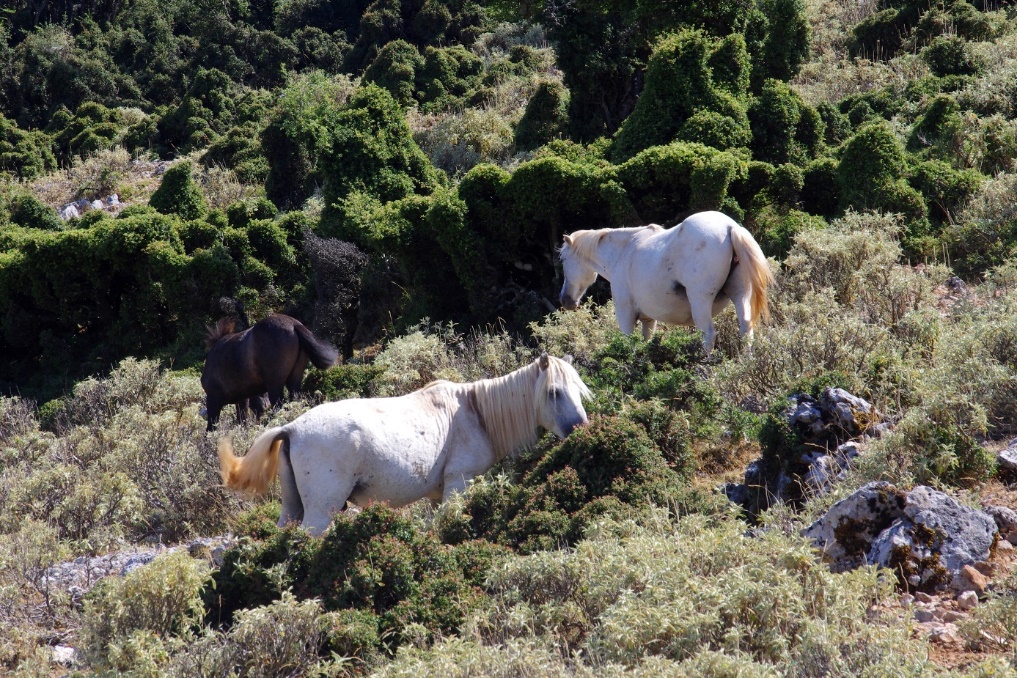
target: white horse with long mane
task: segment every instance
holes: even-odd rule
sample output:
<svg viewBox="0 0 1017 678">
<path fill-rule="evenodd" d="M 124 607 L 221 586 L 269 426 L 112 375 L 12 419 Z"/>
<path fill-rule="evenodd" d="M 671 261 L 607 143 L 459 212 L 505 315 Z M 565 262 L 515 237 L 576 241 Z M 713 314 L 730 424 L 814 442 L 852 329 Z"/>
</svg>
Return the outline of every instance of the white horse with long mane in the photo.
<svg viewBox="0 0 1017 678">
<path fill-rule="evenodd" d="M 468 383 L 437 381 L 402 397 L 345 400 L 319 405 L 285 426 L 272 428 L 259 435 L 245 457 L 235 457 L 229 438 L 219 440 L 220 471 L 226 487 L 263 494 L 278 472 L 281 481 L 282 507 L 279 525 L 298 520 L 315 535 L 329 527 L 333 514 L 343 509 L 347 500 L 359 505 L 369 501 L 386 501 L 396 508 L 426 497 L 434 501 L 447 499 L 451 493 L 464 490 L 468 481 L 510 454 L 536 443 L 540 427 L 564 438 L 588 420 L 582 401 L 592 395 L 569 361 L 544 354 L 533 363 L 501 377 Z"/>
<path fill-rule="evenodd" d="M 746 229 L 721 212 L 710 211 L 694 214 L 669 230 L 655 224 L 640 227 L 581 230 L 565 236 L 560 255 L 565 279 L 560 296 L 561 307 L 571 310 L 576 309 L 582 296 L 599 275 L 610 282 L 619 328 L 626 334 L 631 334 L 637 321 L 641 321 L 643 337 L 649 340 L 658 321 L 671 324 L 694 325 L 704 333 L 704 344 L 708 353 L 713 350 L 716 338 L 713 318 L 731 301 L 734 305 L 741 335 L 751 339 L 754 325 L 761 318 L 768 319 L 767 288 L 774 280 L 767 261 L 757 242 Z"/>
</svg>

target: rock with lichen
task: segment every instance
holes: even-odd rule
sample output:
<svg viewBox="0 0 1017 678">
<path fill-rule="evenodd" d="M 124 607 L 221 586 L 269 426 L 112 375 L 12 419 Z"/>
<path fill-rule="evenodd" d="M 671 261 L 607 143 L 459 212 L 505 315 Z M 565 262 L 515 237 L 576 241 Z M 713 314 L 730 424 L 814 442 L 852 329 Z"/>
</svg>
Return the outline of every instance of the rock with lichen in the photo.
<svg viewBox="0 0 1017 678">
<path fill-rule="evenodd" d="M 888 528 L 904 514 L 906 495 L 888 482 L 880 481 L 870 483 L 833 505 L 826 514 L 804 530 L 803 534 L 822 550 L 823 556 L 833 570 L 838 572 L 852 569 L 864 563 L 874 541 Z"/>
<path fill-rule="evenodd" d="M 951 583 L 961 568 L 987 559 L 997 533 L 996 524 L 992 517 L 981 511 L 963 505 L 944 493 L 925 486 L 917 486 L 908 493 L 902 518 L 875 540 L 868 556 L 868 561 L 892 568 L 909 587 L 928 589 Z"/>
</svg>

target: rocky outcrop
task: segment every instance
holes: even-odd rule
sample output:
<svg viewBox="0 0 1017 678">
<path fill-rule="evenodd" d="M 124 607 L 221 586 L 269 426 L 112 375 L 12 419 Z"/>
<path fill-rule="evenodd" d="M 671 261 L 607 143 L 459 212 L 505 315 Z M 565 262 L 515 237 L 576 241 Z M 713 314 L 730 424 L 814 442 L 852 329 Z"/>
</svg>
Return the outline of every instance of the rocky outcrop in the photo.
<svg viewBox="0 0 1017 678">
<path fill-rule="evenodd" d="M 984 592 L 985 582 L 978 578 L 978 565 L 987 559 L 997 538 L 997 523 L 989 514 L 963 505 L 944 493 L 921 485 L 906 494 L 885 481 L 869 484 L 837 503 L 823 516 L 802 532 L 822 551 L 824 558 L 835 571 L 844 571 L 865 564 L 876 564 L 891 569 L 906 588 L 917 590 L 939 590 L 950 586 L 956 591 L 974 590 L 978 593 Z"/>
<path fill-rule="evenodd" d="M 764 426 L 763 456 L 746 469 L 744 483 L 727 485 L 722 489 L 730 500 L 742 505 L 753 515 L 779 502 L 797 503 L 806 497 L 825 494 L 840 479 L 856 457 L 863 453 L 865 440 L 870 436 L 879 436 L 889 427 L 870 403 L 840 388 L 826 388 L 818 399 L 803 393 L 790 397 L 786 406 L 777 414 L 770 414 Z"/>
</svg>

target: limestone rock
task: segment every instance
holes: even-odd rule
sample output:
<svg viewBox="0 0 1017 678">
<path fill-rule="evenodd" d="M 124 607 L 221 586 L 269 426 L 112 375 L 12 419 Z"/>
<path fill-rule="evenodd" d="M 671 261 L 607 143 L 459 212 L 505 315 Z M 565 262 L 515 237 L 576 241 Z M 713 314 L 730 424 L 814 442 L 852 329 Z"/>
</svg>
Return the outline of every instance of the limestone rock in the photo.
<svg viewBox="0 0 1017 678">
<path fill-rule="evenodd" d="M 873 541 L 896 520 L 904 514 L 905 494 L 884 480 L 867 484 L 849 496 L 834 504 L 826 514 L 803 531 L 804 536 L 811 539 L 815 545 L 823 551 L 824 557 L 834 571 L 848 570 L 864 563 L 866 554 L 870 551 Z"/>
</svg>

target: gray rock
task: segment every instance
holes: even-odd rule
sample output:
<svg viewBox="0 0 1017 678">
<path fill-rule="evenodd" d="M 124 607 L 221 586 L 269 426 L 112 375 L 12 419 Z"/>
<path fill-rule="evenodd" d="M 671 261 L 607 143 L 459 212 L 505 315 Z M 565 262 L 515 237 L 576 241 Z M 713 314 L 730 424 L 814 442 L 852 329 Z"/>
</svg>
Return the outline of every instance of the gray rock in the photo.
<svg viewBox="0 0 1017 678">
<path fill-rule="evenodd" d="M 721 489 L 730 502 L 743 506 L 747 505 L 749 498 L 749 494 L 748 487 L 744 484 L 726 483 Z"/>
<path fill-rule="evenodd" d="M 815 495 L 822 495 L 829 491 L 833 481 L 843 468 L 833 456 L 824 454 L 818 456 L 811 461 L 809 468 L 804 478 L 805 487 Z"/>
<path fill-rule="evenodd" d="M 106 205 L 111 207 L 115 206 L 119 206 L 120 204 L 119 196 L 115 193 L 114 193 L 106 197 L 105 201 Z"/>
<path fill-rule="evenodd" d="M 843 389 L 837 388 L 826 388 L 820 396 L 820 408 L 829 415 L 832 423 L 837 425 L 852 436 L 860 433 L 862 428 L 859 424 L 859 420 L 865 421 L 870 418 L 873 413 L 872 405 L 867 401 L 850 393 Z"/>
<path fill-rule="evenodd" d="M 90 206 L 91 210 L 99 210 L 103 209 L 104 205 L 101 200 L 96 199 L 96 200 L 91 201 Z"/>
<path fill-rule="evenodd" d="M 919 576 L 918 587 L 928 588 L 951 582 L 963 566 L 986 560 L 996 532 L 996 524 L 989 515 L 962 505 L 948 495 L 924 486 L 917 486 L 908 494 L 903 510 L 903 515 L 873 541 L 866 558 L 868 562 Z"/>
<path fill-rule="evenodd" d="M 920 623 L 925 623 L 933 621 L 936 618 L 932 610 L 926 609 L 916 609 L 914 615 L 915 619 Z"/>
<path fill-rule="evenodd" d="M 78 209 L 72 202 L 71 204 L 65 205 L 60 211 L 59 215 L 62 220 L 66 221 L 72 218 L 76 218 L 80 216 Z"/>
<path fill-rule="evenodd" d="M 999 475 L 1005 479 L 1011 481 L 1017 479 L 1017 446 L 1012 444 L 997 454 L 997 466 Z"/>
<path fill-rule="evenodd" d="M 760 458 L 752 462 L 746 467 L 745 476 L 745 485 L 751 487 L 757 487 L 763 484 L 762 461 Z"/>
<path fill-rule="evenodd" d="M 870 483 L 833 505 L 827 513 L 803 531 L 803 535 L 810 539 L 823 553 L 824 560 L 830 563 L 831 569 L 838 572 L 848 570 L 863 564 L 874 540 L 887 528 L 904 514 L 905 494 L 889 483 L 880 481 Z"/>
<path fill-rule="evenodd" d="M 158 554 L 154 552 L 150 552 L 148 553 L 142 553 L 131 555 L 122 566 L 119 575 L 124 576 L 138 568 L 150 563 Z"/>
<path fill-rule="evenodd" d="M 985 513 L 992 517 L 997 526 L 1000 535 L 1005 537 L 1017 529 L 1017 512 L 1007 507 L 991 505 L 987 505 L 982 508 Z"/>
</svg>

